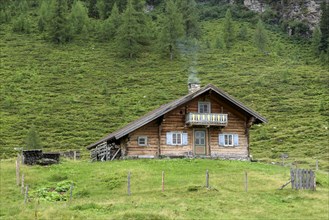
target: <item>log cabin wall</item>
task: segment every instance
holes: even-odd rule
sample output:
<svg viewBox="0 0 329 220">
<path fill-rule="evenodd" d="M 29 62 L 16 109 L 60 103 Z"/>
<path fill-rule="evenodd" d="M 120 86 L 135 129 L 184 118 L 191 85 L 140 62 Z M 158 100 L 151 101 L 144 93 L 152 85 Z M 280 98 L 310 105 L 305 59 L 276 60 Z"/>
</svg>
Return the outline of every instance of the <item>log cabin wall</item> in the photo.
<svg viewBox="0 0 329 220">
<path fill-rule="evenodd" d="M 246 127 L 247 117 L 241 114 L 241 113 L 234 109 L 219 97 L 212 97 L 212 102 L 215 107 L 212 111 L 216 111 L 213 113 L 223 113 L 228 114 L 228 125 L 222 128 L 214 127 L 210 127 L 210 138 L 211 142 L 210 147 L 211 145 L 210 152 L 211 156 L 215 157 L 236 158 L 248 158 L 248 135 L 246 132 Z M 225 134 L 238 134 L 239 138 L 239 145 L 232 147 L 224 147 L 219 145 L 219 134 Z M 217 112 L 222 111 L 223 108 L 223 112 Z"/>
<path fill-rule="evenodd" d="M 185 155 L 194 152 L 193 133 L 195 128 L 202 128 L 206 130 L 206 155 L 215 157 L 244 158 L 248 157 L 248 144 L 246 130 L 246 117 L 234 109 L 220 97 L 214 94 L 204 94 L 179 107 L 164 115 L 160 129 L 160 142 L 159 141 L 159 122 L 155 120 L 140 128 L 131 133 L 130 134 L 126 146 L 126 156 L 149 155 L 157 156 L 157 154 L 170 156 Z M 227 126 L 222 128 L 214 126 L 209 127 L 203 126 L 187 126 L 185 122 L 186 114 L 190 112 L 198 112 L 198 102 L 211 102 L 211 113 L 219 113 L 228 114 L 228 122 Z M 166 133 L 174 131 L 187 133 L 188 137 L 188 141 L 187 145 L 166 145 Z M 238 134 L 239 136 L 239 146 L 231 147 L 224 147 L 219 145 L 219 133 Z M 138 137 L 143 136 L 147 137 L 147 146 L 138 146 Z M 158 150 L 159 143 L 160 143 L 160 153 Z"/>
<path fill-rule="evenodd" d="M 145 155 L 156 156 L 158 147 L 158 125 L 155 120 L 136 130 L 130 134 L 127 140 L 126 156 L 130 156 Z M 138 137 L 147 137 L 147 142 L 146 146 L 139 146 L 138 143 Z"/>
<path fill-rule="evenodd" d="M 162 124 L 162 130 L 160 143 L 161 147 L 161 155 L 176 155 L 174 156 L 182 155 L 186 155 L 190 152 L 192 151 L 192 145 L 193 147 L 192 140 L 193 131 L 192 129 L 185 126 L 185 121 L 186 111 L 187 107 L 184 105 L 170 112 L 165 115 Z M 175 131 L 180 132 L 187 133 L 188 138 L 188 142 L 187 145 L 167 145 L 166 140 L 166 136 L 167 132 L 173 132 Z"/>
</svg>

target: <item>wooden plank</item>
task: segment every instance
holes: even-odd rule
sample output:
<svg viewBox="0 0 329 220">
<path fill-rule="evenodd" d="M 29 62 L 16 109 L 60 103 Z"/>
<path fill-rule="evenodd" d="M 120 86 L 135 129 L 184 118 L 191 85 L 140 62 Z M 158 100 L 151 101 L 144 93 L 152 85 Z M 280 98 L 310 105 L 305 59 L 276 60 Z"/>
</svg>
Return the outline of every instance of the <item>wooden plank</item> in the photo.
<svg viewBox="0 0 329 220">
<path fill-rule="evenodd" d="M 313 190 L 314 188 L 314 174 L 312 170 L 310 172 L 310 189 Z"/>
<path fill-rule="evenodd" d="M 309 170 L 305 170 L 306 175 L 305 176 L 305 189 L 309 189 L 310 187 L 309 183 L 310 185 L 310 171 Z"/>
<path fill-rule="evenodd" d="M 293 190 L 295 187 L 295 183 L 294 172 L 292 168 L 290 170 L 291 186 Z"/>
<path fill-rule="evenodd" d="M 298 173 L 298 169 L 296 169 L 294 174 L 295 178 L 295 189 L 297 189 L 298 191 L 299 187 L 299 182 Z"/>
<path fill-rule="evenodd" d="M 112 161 L 116 156 L 121 149 L 119 148 L 114 155 L 111 160 Z"/>
<path fill-rule="evenodd" d="M 301 190 L 303 187 L 303 170 L 299 170 L 299 177 L 300 185 L 299 186 Z"/>
</svg>

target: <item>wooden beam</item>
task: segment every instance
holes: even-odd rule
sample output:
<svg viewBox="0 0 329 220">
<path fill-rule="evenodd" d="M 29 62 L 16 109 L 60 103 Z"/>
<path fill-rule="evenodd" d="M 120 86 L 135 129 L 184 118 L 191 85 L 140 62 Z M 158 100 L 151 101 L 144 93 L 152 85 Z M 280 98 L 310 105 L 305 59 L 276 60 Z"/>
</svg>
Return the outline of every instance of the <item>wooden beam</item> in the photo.
<svg viewBox="0 0 329 220">
<path fill-rule="evenodd" d="M 111 160 L 112 161 L 116 156 L 121 149 L 119 148 L 114 155 Z"/>
<path fill-rule="evenodd" d="M 157 153 L 158 158 L 161 154 L 161 137 L 162 127 L 163 117 L 160 117 L 158 121 L 158 144 L 157 148 L 158 146 Z"/>
</svg>

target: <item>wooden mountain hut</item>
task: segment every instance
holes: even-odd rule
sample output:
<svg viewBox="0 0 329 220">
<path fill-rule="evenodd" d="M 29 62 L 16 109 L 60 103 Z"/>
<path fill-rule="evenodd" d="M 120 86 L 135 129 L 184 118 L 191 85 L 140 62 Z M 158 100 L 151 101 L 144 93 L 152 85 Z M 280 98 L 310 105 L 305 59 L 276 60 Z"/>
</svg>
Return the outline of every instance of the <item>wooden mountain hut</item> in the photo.
<svg viewBox="0 0 329 220">
<path fill-rule="evenodd" d="M 214 85 L 210 84 L 202 88 L 197 82 L 188 84 L 189 94 L 162 106 L 101 139 L 86 148 L 91 151 L 92 160 L 111 160 L 122 157 L 152 158 L 159 157 L 211 157 L 231 159 L 243 159 L 248 160 L 250 156 L 249 147 L 249 132 L 250 128 L 253 124 L 266 123 L 267 121 L 264 117 L 246 106 Z"/>
</svg>

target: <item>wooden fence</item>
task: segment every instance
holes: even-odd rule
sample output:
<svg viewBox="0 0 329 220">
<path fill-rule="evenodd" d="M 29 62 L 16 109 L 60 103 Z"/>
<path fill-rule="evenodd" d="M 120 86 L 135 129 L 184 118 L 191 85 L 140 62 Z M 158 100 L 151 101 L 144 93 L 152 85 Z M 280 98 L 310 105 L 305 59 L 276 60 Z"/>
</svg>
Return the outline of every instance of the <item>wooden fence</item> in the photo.
<svg viewBox="0 0 329 220">
<path fill-rule="evenodd" d="M 316 188 L 316 182 L 315 175 L 314 171 L 310 170 L 302 169 L 291 169 L 290 172 L 291 179 L 291 183 L 292 189 L 296 189 L 297 190 L 302 189 L 306 189 L 315 190 Z"/>
</svg>

